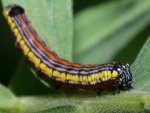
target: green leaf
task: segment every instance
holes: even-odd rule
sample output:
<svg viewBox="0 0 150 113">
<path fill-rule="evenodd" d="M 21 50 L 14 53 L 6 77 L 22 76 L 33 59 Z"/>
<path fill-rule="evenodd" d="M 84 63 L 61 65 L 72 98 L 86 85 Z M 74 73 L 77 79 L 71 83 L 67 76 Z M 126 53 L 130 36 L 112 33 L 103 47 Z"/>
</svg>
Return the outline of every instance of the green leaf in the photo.
<svg viewBox="0 0 150 113">
<path fill-rule="evenodd" d="M 70 105 L 63 105 L 65 106 L 61 106 L 50 108 L 45 110 L 33 112 L 34 113 L 38 113 L 36 112 L 43 113 L 47 113 L 45 112 L 52 113 L 75 113 L 75 107 Z"/>
<path fill-rule="evenodd" d="M 4 112 L 8 113 L 10 109 L 10 111 L 16 111 L 18 108 L 19 101 L 17 99 L 8 89 L 0 84 L 0 112 Z"/>
<path fill-rule="evenodd" d="M 149 74 L 150 66 L 149 67 L 150 62 L 149 58 L 150 58 L 150 36 L 140 51 L 135 61 L 132 66 L 132 71 L 134 80 L 133 80 L 135 83 L 135 88 L 139 90 L 141 90 L 150 91 L 150 78 Z"/>
<path fill-rule="evenodd" d="M 144 2 L 140 0 L 135 0 L 137 1 L 131 0 L 119 1 L 115 0 L 117 1 L 111 1 L 107 3 L 98 5 L 78 13 L 75 17 L 75 29 L 74 50 L 74 60 L 75 62 L 86 63 L 96 63 L 108 61 L 112 60 L 115 55 L 119 52 L 140 32 L 149 24 L 150 18 L 149 12 L 150 10 L 150 4 L 149 0 L 145 0 Z"/>
<path fill-rule="evenodd" d="M 148 100 L 148 98 L 150 95 L 150 93 L 143 93 L 132 91 L 124 93 L 123 93 L 115 95 L 99 96 L 93 96 L 85 95 L 85 93 L 82 95 L 64 95 L 60 97 L 61 96 L 43 96 L 25 97 L 21 97 L 20 100 L 20 107 L 22 112 L 30 112 L 43 113 L 48 112 L 52 113 L 54 111 L 57 113 L 81 113 L 86 113 L 105 112 L 116 112 L 116 111 L 121 113 L 132 112 L 141 112 L 150 109 L 145 109 L 143 108 L 148 108 L 149 104 L 145 104 L 146 99 L 142 97 L 146 97 Z"/>
<path fill-rule="evenodd" d="M 145 95 L 141 97 L 141 104 L 143 104 L 145 111 L 149 112 L 150 110 L 150 95 Z"/>
<path fill-rule="evenodd" d="M 9 108 L 9 105 L 12 105 L 13 102 L 13 108 L 17 108 L 16 111 L 21 112 L 32 112 L 41 113 L 50 112 L 52 113 L 54 111 L 57 113 L 77 113 L 75 112 L 82 113 L 86 113 L 105 112 L 115 112 L 113 111 L 122 112 L 136 112 L 149 111 L 149 101 L 150 93 L 143 93 L 135 91 L 132 91 L 115 95 L 99 96 L 92 95 L 88 95 L 88 91 L 85 96 L 85 93 L 70 95 L 71 94 L 59 96 L 54 95 L 44 96 L 21 97 L 20 97 L 17 102 L 15 98 L 12 94 L 7 94 L 8 92 L 6 91 L 7 93 L 0 93 L 0 97 L 4 97 L 3 99 L 5 99 L 10 100 L 8 101 L 0 101 L 0 102 L 4 103 L 1 105 L 0 103 L 0 108 L 5 105 L 6 108 Z M 7 109 L 8 111 L 11 110 L 11 111 L 15 109 L 10 108 L 12 109 Z M 10 101 L 11 100 L 15 100 L 14 101 Z M 4 96 L 1 95 L 5 95 L 5 98 Z"/>
</svg>

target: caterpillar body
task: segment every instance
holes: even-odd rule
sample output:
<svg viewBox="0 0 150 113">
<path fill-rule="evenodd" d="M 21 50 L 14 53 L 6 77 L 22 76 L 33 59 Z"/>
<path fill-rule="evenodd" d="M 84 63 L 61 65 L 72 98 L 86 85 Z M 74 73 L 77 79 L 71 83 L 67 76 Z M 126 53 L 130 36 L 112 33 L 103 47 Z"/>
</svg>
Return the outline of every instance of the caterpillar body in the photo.
<svg viewBox="0 0 150 113">
<path fill-rule="evenodd" d="M 39 74 L 41 78 L 47 78 L 49 83 L 51 84 L 55 84 L 56 86 L 60 86 L 62 85 L 66 87 L 86 89 L 89 90 L 94 90 L 100 92 L 101 90 L 106 88 L 111 90 L 112 92 L 119 91 L 126 88 L 131 88 L 132 82 L 132 75 L 131 73 L 129 64 L 125 63 L 115 62 L 111 62 L 100 64 L 82 64 L 72 63 L 63 59 L 59 58 L 55 53 L 48 48 L 46 44 L 42 41 L 40 37 L 37 33 L 33 28 L 31 23 L 25 13 L 25 10 L 21 7 L 17 5 L 9 5 L 11 6 L 7 6 L 4 10 L 3 13 L 9 24 L 16 38 L 16 42 L 17 48 L 20 48 L 25 56 L 28 62 L 33 65 Z"/>
</svg>

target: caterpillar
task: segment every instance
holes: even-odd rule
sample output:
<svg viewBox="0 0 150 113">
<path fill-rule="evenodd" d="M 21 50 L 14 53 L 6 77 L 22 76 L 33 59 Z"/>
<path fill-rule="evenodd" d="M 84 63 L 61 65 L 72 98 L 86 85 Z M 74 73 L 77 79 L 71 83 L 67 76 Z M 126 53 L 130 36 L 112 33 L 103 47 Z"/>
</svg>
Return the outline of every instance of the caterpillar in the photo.
<svg viewBox="0 0 150 113">
<path fill-rule="evenodd" d="M 91 90 L 99 92 L 103 89 L 108 89 L 114 93 L 114 92 L 126 89 L 130 89 L 132 84 L 132 75 L 130 70 L 130 66 L 128 63 L 112 62 L 105 63 L 101 64 L 83 64 L 73 63 L 63 59 L 57 56 L 58 55 L 48 48 L 46 44 L 42 41 L 40 37 L 34 29 L 26 14 L 25 15 L 25 11 L 21 6 L 15 5 L 10 5 L 6 7 L 5 7 L 3 11 L 3 13 L 10 27 L 16 38 L 16 47 L 21 49 L 22 50 L 26 60 L 35 68 L 37 72 L 40 77 L 46 79 L 49 84 L 53 84 L 57 86 L 63 86 L 73 88 L 79 88 L 87 90 Z"/>
</svg>

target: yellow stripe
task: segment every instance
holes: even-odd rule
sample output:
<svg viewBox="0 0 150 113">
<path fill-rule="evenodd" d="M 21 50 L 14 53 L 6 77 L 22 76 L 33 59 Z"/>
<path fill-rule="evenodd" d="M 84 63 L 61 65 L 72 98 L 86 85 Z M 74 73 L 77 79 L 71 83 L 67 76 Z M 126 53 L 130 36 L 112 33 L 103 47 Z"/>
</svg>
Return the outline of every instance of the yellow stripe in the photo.
<svg viewBox="0 0 150 113">
<path fill-rule="evenodd" d="M 17 37 L 19 33 L 18 29 L 16 28 L 14 28 L 13 31 L 15 36 Z"/>
<path fill-rule="evenodd" d="M 40 63 L 39 65 L 39 69 L 44 72 L 46 72 L 46 65 L 44 63 Z"/>
<path fill-rule="evenodd" d="M 18 33 L 16 41 L 19 42 L 22 38 L 23 37 L 19 34 Z"/>
<path fill-rule="evenodd" d="M 67 80 L 71 80 L 72 76 L 71 74 L 67 74 Z"/>
<path fill-rule="evenodd" d="M 79 81 L 82 82 L 83 82 L 83 76 L 81 75 L 79 75 Z"/>
<path fill-rule="evenodd" d="M 58 71 L 54 70 L 52 75 L 55 77 L 57 77 Z"/>
<path fill-rule="evenodd" d="M 112 73 L 112 77 L 115 78 L 118 76 L 118 72 L 117 71 L 113 71 Z"/>
<path fill-rule="evenodd" d="M 33 58 L 34 64 L 36 68 L 40 65 L 40 59 L 38 59 L 35 55 Z M 46 72 L 46 69 L 45 70 Z"/>
<path fill-rule="evenodd" d="M 6 10 L 5 11 L 4 9 L 3 14 L 5 17 L 5 18 L 8 17 L 9 12 Z"/>
<path fill-rule="evenodd" d="M 29 48 L 25 45 L 24 44 L 23 51 L 24 55 L 26 56 L 28 53 L 29 52 Z"/>
<path fill-rule="evenodd" d="M 66 74 L 65 73 L 61 73 L 59 77 L 62 81 L 66 81 Z"/>
<path fill-rule="evenodd" d="M 12 22 L 13 24 L 11 17 L 8 17 L 7 20 L 9 25 L 11 26 Z"/>
<path fill-rule="evenodd" d="M 50 77 L 52 77 L 52 72 L 53 70 L 52 69 L 47 67 L 46 70 L 47 75 Z"/>
</svg>

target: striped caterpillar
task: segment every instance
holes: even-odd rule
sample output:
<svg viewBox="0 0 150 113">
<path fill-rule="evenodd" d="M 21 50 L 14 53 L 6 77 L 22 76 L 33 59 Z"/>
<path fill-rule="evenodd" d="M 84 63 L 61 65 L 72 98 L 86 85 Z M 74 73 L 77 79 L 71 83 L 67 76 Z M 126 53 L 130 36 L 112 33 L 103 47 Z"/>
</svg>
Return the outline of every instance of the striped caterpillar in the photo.
<svg viewBox="0 0 150 113">
<path fill-rule="evenodd" d="M 42 41 L 40 37 L 37 33 L 33 28 L 30 21 L 29 20 L 25 13 L 25 10 L 21 7 L 17 5 L 10 5 L 5 8 L 3 12 L 5 17 L 7 20 L 16 38 L 17 48 L 20 48 L 23 52 L 29 64 L 33 65 L 37 71 L 37 72 L 42 78 L 46 78 L 50 84 L 54 84 L 57 86 L 62 86 L 74 88 L 79 88 L 83 89 L 92 90 L 99 92 L 103 89 L 108 89 L 112 91 L 113 92 L 131 88 L 132 82 L 132 75 L 131 73 L 129 64 L 125 63 L 115 62 L 111 62 L 100 64 L 82 64 L 72 63 L 63 59 L 59 58 L 55 53 L 48 48 L 46 44 Z"/>
</svg>

